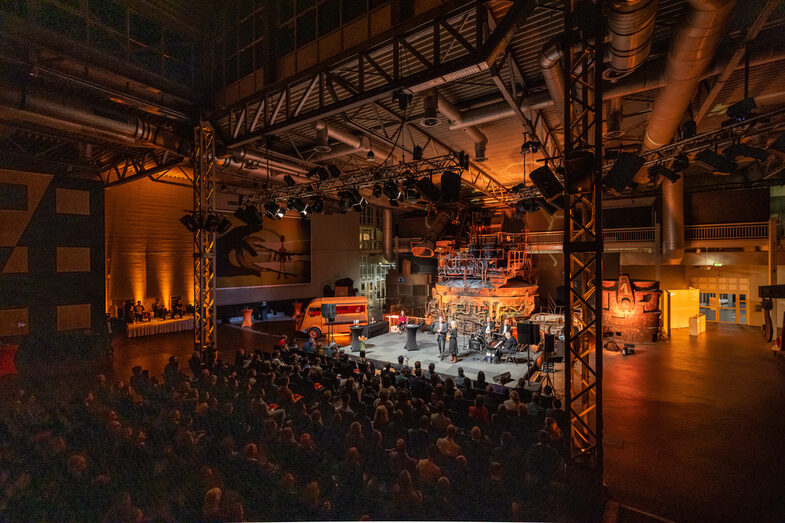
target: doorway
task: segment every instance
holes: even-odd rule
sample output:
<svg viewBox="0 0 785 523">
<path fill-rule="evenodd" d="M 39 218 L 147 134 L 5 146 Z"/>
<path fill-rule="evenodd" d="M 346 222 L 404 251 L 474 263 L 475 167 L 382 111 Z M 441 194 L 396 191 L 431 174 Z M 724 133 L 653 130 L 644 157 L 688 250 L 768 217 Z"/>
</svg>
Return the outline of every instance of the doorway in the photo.
<svg viewBox="0 0 785 523">
<path fill-rule="evenodd" d="M 725 323 L 747 324 L 747 295 L 740 293 L 729 293 L 701 292 L 699 302 L 700 312 L 706 316 L 706 321 Z"/>
</svg>

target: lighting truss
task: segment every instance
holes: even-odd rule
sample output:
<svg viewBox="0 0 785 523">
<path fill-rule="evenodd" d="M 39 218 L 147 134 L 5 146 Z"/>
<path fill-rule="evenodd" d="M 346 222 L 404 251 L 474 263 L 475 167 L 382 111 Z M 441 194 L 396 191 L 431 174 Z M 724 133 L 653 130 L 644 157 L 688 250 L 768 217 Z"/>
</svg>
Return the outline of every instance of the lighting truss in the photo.
<svg viewBox="0 0 785 523">
<path fill-rule="evenodd" d="M 203 354 L 216 343 L 215 261 L 216 257 L 216 232 L 209 232 L 203 228 L 197 228 L 194 232 L 193 254 L 194 262 L 194 348 Z M 215 209 L 215 136 L 213 130 L 205 125 L 198 125 L 194 131 L 193 170 L 193 208 L 194 216 L 199 216 L 202 224 Z"/>
<path fill-rule="evenodd" d="M 565 312 L 565 405 L 570 425 L 569 436 L 571 460 L 601 471 L 602 465 L 602 277 L 603 236 L 602 231 L 602 107 L 603 24 L 599 5 L 589 1 L 565 0 L 565 36 L 577 35 L 566 43 L 564 58 L 565 81 L 564 150 L 565 157 L 577 150 L 589 150 L 594 156 L 591 184 L 577 188 L 577 192 L 564 191 L 565 211 L 563 249 L 565 286 L 567 297 Z M 584 9 L 582 19 L 586 21 L 587 7 L 596 22 L 589 27 L 577 28 L 576 7 Z"/>
<path fill-rule="evenodd" d="M 281 186 L 257 193 L 243 196 L 242 203 L 247 204 L 257 204 L 269 201 L 284 200 L 291 198 L 303 198 L 337 193 L 345 190 L 371 188 L 376 184 L 390 181 L 399 183 L 410 177 L 418 178 L 438 175 L 449 170 L 459 172 L 463 171 L 458 155 L 450 154 L 416 161 L 411 161 L 392 166 L 380 166 L 376 168 L 356 170 L 345 173 L 338 177 L 290 186 Z"/>
</svg>

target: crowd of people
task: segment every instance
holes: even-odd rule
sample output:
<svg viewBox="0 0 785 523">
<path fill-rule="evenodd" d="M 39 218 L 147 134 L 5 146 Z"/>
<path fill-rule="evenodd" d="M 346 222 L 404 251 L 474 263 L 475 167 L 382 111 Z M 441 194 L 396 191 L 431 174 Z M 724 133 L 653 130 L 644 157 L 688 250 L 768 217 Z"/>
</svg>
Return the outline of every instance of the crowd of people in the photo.
<svg viewBox="0 0 785 523">
<path fill-rule="evenodd" d="M 135 366 L 128 381 L 110 382 L 100 375 L 94 388 L 63 407 L 45 407 L 33 396 L 20 389 L 2 413 L 0 447 L 0 513 L 6 520 L 111 521 L 170 520 L 232 521 L 251 520 L 323 520 L 390 519 L 487 520 L 554 519 L 563 480 L 566 425 L 561 403 L 548 389 L 530 395 L 521 382 L 514 389 L 486 383 L 482 373 L 473 381 L 460 372 L 458 378 L 441 377 L 432 363 L 428 368 L 388 363 L 378 370 L 363 352 L 355 362 L 340 351 L 311 346 L 305 350 L 283 342 L 270 353 L 237 351 L 234 361 L 221 361 L 216 353 L 207 363 L 196 352 L 184 367 L 172 356 L 160 380 Z"/>
</svg>

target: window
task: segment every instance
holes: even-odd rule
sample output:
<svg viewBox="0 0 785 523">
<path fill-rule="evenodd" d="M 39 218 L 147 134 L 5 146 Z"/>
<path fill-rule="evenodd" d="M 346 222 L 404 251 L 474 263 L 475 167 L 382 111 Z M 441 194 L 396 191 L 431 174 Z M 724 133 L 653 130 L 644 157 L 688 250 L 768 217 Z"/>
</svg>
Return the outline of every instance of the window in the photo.
<svg viewBox="0 0 785 523">
<path fill-rule="evenodd" d="M 336 314 L 360 314 L 365 312 L 365 305 L 338 305 L 336 308 Z"/>
<path fill-rule="evenodd" d="M 298 15 L 296 28 L 297 36 L 297 47 L 303 46 L 314 40 L 316 36 L 316 14 L 315 10 L 310 10 L 299 16 Z"/>
<path fill-rule="evenodd" d="M 318 32 L 319 36 L 323 36 L 338 28 L 340 24 L 340 12 L 338 0 L 328 0 L 319 4 L 318 9 Z"/>
<path fill-rule="evenodd" d="M 321 307 L 312 307 L 308 309 L 308 313 L 309 317 L 313 317 L 320 316 L 321 314 Z"/>
<path fill-rule="evenodd" d="M 365 0 L 342 0 L 342 22 L 345 24 L 365 14 L 367 6 Z"/>
</svg>

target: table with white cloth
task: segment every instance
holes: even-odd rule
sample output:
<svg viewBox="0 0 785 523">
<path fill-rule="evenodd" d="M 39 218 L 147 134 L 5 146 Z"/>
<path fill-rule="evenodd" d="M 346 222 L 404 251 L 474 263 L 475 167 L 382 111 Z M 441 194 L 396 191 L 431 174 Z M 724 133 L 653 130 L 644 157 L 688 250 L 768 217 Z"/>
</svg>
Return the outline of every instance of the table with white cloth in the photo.
<svg viewBox="0 0 785 523">
<path fill-rule="evenodd" d="M 127 337 L 131 338 L 135 337 L 169 333 L 191 330 L 194 328 L 194 316 L 185 316 L 181 318 L 166 320 L 157 319 L 149 322 L 140 322 L 127 324 Z"/>
</svg>

